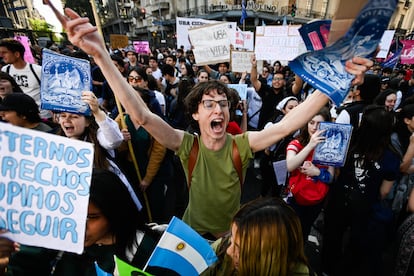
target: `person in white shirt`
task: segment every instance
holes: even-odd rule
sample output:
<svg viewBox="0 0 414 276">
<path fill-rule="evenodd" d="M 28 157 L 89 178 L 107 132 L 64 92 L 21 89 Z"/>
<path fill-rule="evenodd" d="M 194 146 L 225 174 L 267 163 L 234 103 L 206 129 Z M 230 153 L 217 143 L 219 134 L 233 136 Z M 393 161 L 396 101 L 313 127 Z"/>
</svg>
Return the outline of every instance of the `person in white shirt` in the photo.
<svg viewBox="0 0 414 276">
<path fill-rule="evenodd" d="M 7 73 L 13 77 L 17 83 L 24 93 L 32 97 L 40 108 L 40 84 L 42 69 L 41 71 L 41 66 L 34 64 L 27 63 L 24 59 L 25 47 L 19 41 L 9 38 L 5 38 L 0 41 L 0 56 L 7 65 L 2 67 L 2 71 Z M 51 113 L 46 110 L 40 110 L 40 116 L 43 118 L 51 118 Z"/>
</svg>

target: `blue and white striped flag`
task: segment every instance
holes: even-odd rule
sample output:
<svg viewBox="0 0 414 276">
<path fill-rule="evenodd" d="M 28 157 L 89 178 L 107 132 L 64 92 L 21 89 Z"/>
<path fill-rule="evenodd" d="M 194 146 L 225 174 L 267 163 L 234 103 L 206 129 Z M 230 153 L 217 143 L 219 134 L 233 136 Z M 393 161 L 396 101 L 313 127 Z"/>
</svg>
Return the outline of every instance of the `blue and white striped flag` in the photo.
<svg viewBox="0 0 414 276">
<path fill-rule="evenodd" d="M 244 24 L 243 23 L 248 16 L 247 14 L 246 5 L 246 0 L 242 0 L 242 8 L 241 13 L 240 24 Z"/>
<path fill-rule="evenodd" d="M 144 269 L 145 272 L 147 266 L 150 266 L 166 268 L 174 271 L 181 275 L 191 276 L 194 275 L 198 275 L 211 265 L 217 261 L 217 256 L 207 241 L 189 226 L 179 219 L 175 217 L 173 217 L 149 259 Z"/>
</svg>

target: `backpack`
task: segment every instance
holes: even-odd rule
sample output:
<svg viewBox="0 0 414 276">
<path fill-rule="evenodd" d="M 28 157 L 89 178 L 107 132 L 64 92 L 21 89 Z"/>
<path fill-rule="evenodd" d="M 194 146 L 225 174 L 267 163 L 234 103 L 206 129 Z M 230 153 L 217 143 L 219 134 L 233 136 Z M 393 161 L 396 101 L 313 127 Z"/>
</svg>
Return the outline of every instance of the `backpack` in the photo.
<svg viewBox="0 0 414 276">
<path fill-rule="evenodd" d="M 188 177 L 187 184 L 189 190 L 191 186 L 192 173 L 194 169 L 196 162 L 199 150 L 199 146 L 197 137 L 195 137 L 194 140 L 190 153 L 188 164 Z M 239 151 L 238 150 L 237 145 L 234 139 L 232 139 L 232 147 L 233 145 L 232 154 L 232 158 L 233 164 L 236 170 L 237 171 L 241 187 L 243 184 L 242 167 L 242 163 Z"/>
</svg>

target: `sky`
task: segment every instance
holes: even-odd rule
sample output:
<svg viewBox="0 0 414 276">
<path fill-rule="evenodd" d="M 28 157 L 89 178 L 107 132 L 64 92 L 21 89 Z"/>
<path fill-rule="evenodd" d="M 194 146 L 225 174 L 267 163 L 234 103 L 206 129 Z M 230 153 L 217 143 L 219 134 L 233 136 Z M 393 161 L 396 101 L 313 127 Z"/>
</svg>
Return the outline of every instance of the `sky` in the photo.
<svg viewBox="0 0 414 276">
<path fill-rule="evenodd" d="M 54 26 L 54 31 L 57 32 L 61 32 L 62 28 L 60 23 L 55 16 L 49 6 L 43 4 L 42 0 L 33 0 L 33 5 L 45 19 L 47 23 L 48 23 Z M 54 5 L 57 9 L 63 12 L 62 4 L 60 0 L 50 0 Z"/>
</svg>

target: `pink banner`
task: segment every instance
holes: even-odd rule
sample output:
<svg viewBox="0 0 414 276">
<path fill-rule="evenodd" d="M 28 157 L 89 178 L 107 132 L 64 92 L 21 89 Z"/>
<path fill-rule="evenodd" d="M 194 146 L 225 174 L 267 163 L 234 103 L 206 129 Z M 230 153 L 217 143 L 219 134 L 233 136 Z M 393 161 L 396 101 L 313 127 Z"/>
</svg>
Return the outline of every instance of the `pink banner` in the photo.
<svg viewBox="0 0 414 276">
<path fill-rule="evenodd" d="M 149 42 L 147 41 L 135 41 L 134 40 L 133 45 L 137 53 L 148 54 L 152 53 L 151 52 L 149 46 Z"/>
<path fill-rule="evenodd" d="M 400 63 L 403 64 L 414 64 L 414 40 L 403 40 L 399 41 L 403 44 L 403 48 L 400 57 Z"/>
<path fill-rule="evenodd" d="M 25 36 L 15 36 L 14 39 L 19 41 L 24 45 L 25 49 L 24 59 L 26 62 L 34 64 L 35 62 L 35 60 L 32 54 L 30 47 L 29 38 Z"/>
</svg>

